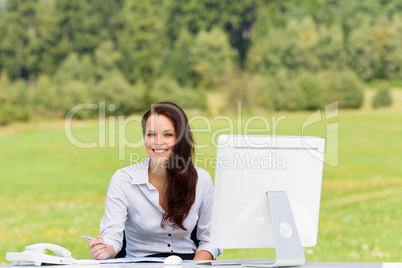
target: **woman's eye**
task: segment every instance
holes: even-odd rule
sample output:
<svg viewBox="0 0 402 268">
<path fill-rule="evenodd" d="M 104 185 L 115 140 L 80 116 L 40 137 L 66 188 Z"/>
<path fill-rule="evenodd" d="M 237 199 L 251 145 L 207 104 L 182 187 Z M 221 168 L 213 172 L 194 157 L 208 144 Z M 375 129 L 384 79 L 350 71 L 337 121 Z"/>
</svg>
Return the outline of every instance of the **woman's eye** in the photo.
<svg viewBox="0 0 402 268">
<path fill-rule="evenodd" d="M 148 133 L 147 135 L 148 137 L 153 136 L 155 135 L 152 133 Z"/>
<path fill-rule="evenodd" d="M 172 137 L 174 135 L 172 134 L 165 134 L 165 136 Z"/>
</svg>

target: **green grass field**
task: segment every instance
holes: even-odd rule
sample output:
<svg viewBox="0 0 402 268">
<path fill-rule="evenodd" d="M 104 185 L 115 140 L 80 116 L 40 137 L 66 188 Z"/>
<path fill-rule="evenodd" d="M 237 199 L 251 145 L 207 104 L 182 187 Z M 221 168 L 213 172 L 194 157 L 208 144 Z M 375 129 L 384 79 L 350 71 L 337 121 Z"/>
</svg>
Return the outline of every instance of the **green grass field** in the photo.
<svg viewBox="0 0 402 268">
<path fill-rule="evenodd" d="M 42 242 L 56 243 L 69 249 L 75 258 L 89 258 L 86 241 L 81 238 L 82 234 L 96 236 L 99 231 L 99 224 L 103 214 L 104 200 L 109 181 L 115 170 L 130 164 L 130 155 L 145 157 L 145 149 L 127 148 L 124 160 L 119 160 L 119 142 L 107 135 L 104 148 L 81 149 L 74 146 L 66 138 L 63 122 L 36 122 L 24 124 L 18 124 L 0 129 L 0 264 L 6 264 L 5 253 L 9 251 L 22 251 L 26 245 Z M 318 241 L 317 247 L 305 249 L 307 261 L 402 261 L 400 250 L 402 246 L 402 182 L 402 113 L 400 107 L 382 109 L 341 110 L 338 117 L 316 123 L 306 128 L 304 134 L 326 137 L 328 123 L 338 123 L 339 161 L 336 167 L 325 164 L 324 169 Z M 264 112 L 259 114 L 269 119 L 270 127 L 274 125 L 272 118 L 286 117 L 275 127 L 276 135 L 301 135 L 303 123 L 312 112 L 282 113 L 270 113 Z M 81 141 L 97 141 L 99 129 L 96 121 L 73 122 L 73 134 Z M 210 116 L 212 131 L 195 134 L 198 145 L 211 143 L 218 137 L 210 135 L 218 130 L 229 134 L 227 121 Z M 226 250 L 222 258 L 274 258 L 272 249 Z M 213 177 L 215 171 L 209 160 L 215 156 L 216 148 L 212 146 L 197 151 L 197 165 L 207 169 Z M 238 120 L 236 113 L 231 117 L 234 121 L 234 134 L 241 132 L 252 114 L 244 112 L 242 120 Z M 257 134 L 275 134 L 272 129 L 264 131 L 261 121 L 255 120 L 248 125 Z M 126 132 L 132 142 L 137 141 L 141 135 L 138 125 L 128 125 Z M 206 123 L 196 119 L 192 127 L 206 129 Z"/>
</svg>

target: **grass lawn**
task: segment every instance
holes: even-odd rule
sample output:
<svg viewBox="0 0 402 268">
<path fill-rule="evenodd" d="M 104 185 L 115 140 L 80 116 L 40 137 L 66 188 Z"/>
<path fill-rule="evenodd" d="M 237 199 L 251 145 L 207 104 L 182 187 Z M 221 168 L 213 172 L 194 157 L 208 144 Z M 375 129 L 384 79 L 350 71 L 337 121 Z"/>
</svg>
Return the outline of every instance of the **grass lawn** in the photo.
<svg viewBox="0 0 402 268">
<path fill-rule="evenodd" d="M 6 264 L 5 253 L 9 251 L 22 251 L 26 245 L 42 242 L 56 243 L 69 249 L 75 258 L 89 258 L 86 241 L 81 238 L 82 234 L 96 236 L 99 231 L 99 224 L 103 214 L 105 196 L 109 181 L 115 170 L 128 165 L 140 157 L 146 157 L 144 148 L 126 148 L 123 159 L 119 160 L 122 143 L 108 135 L 100 139 L 106 143 L 103 148 L 82 149 L 75 146 L 66 138 L 63 122 L 37 122 L 10 126 L 0 129 L 0 264 Z M 339 129 L 337 140 L 339 144 L 331 157 L 339 162 L 334 167 L 325 163 L 323 181 L 318 242 L 316 247 L 305 249 L 307 261 L 402 261 L 400 250 L 402 246 L 402 154 L 402 114 L 399 108 L 392 107 L 384 109 L 341 110 L 338 117 L 323 120 L 305 128 L 304 135 L 327 137 L 327 126 L 331 123 Z M 235 112 L 232 117 L 234 135 L 243 131 L 246 125 L 257 134 L 295 135 L 302 135 L 303 124 L 312 112 L 279 113 L 255 112 L 268 119 L 270 129 L 266 129 L 261 120 L 247 121 L 253 114 L 244 112 L 240 120 Z M 211 130 L 207 131 L 207 122 L 199 119 L 194 120 L 193 127 L 206 130 L 195 134 L 197 144 L 213 144 L 217 137 L 216 132 L 231 133 L 229 121 L 209 115 Z M 97 121 L 73 122 L 73 134 L 78 140 L 88 142 L 98 141 L 99 129 Z M 274 257 L 271 249 L 226 250 L 222 258 L 257 258 Z M 217 151 L 214 146 L 197 149 L 197 165 L 205 168 L 214 176 L 212 159 Z M 129 142 L 140 141 L 141 131 L 138 125 L 132 124 L 125 129 Z M 275 127 L 274 121 L 282 117 Z"/>
</svg>

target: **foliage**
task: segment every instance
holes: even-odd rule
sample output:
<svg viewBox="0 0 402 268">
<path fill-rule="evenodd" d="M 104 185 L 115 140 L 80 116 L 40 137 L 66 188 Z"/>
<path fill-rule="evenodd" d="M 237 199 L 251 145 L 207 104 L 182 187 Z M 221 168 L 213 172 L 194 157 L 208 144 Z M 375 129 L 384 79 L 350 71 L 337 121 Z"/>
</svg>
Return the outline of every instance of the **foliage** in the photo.
<svg viewBox="0 0 402 268">
<path fill-rule="evenodd" d="M 182 86 L 192 86 L 196 85 L 196 75 L 194 63 L 196 63 L 192 59 L 192 48 L 194 44 L 193 38 L 186 28 L 183 28 L 178 38 L 175 43 L 173 51 L 167 51 L 167 55 L 165 57 L 166 65 L 165 70 L 162 70 L 162 73 L 165 73 L 176 80 Z"/>
<path fill-rule="evenodd" d="M 264 102 L 267 98 L 264 95 L 264 88 L 266 84 L 264 80 L 257 76 L 253 77 L 250 73 L 244 72 L 235 71 L 228 74 L 223 78 L 222 83 L 222 87 L 227 96 L 227 108 L 237 108 L 240 101 L 242 108 L 251 109 L 264 106 Z"/>
<path fill-rule="evenodd" d="M 363 80 L 367 80 L 371 79 L 375 77 L 375 52 L 373 44 L 374 42 L 374 37 L 372 33 L 372 29 L 368 20 L 365 20 L 361 26 L 351 32 L 348 42 L 347 50 L 349 65 Z"/>
<path fill-rule="evenodd" d="M 14 121 L 28 121 L 32 115 L 31 109 L 32 109 L 31 99 L 31 95 L 29 91 L 27 91 L 27 85 L 25 81 L 19 80 L 11 84 L 5 73 L 2 73 L 0 77 L 0 125 L 4 125 Z"/>
<path fill-rule="evenodd" d="M 354 108 L 354 109 L 362 107 L 364 95 L 363 87 L 357 76 L 352 72 L 348 71 L 344 71 L 339 73 L 338 77 L 334 78 L 338 81 L 334 81 L 334 88 L 337 93 L 339 97 L 339 107 L 342 108 Z"/>
<path fill-rule="evenodd" d="M 65 60 L 61 64 L 58 70 L 54 76 L 55 83 L 62 85 L 69 82 L 73 80 L 80 81 L 84 83 L 91 83 L 95 82 L 96 73 L 95 68 L 89 55 L 80 56 L 74 52 L 69 54 Z"/>
<path fill-rule="evenodd" d="M 77 113 L 73 116 L 78 119 L 85 119 L 91 117 L 93 117 L 98 114 L 92 109 L 84 108 L 85 103 L 92 103 L 91 95 L 90 91 L 94 84 L 90 84 L 77 80 L 70 80 L 63 84 L 58 87 L 58 95 L 60 102 L 58 109 L 63 116 L 66 116 L 68 112 L 73 110 L 75 108 L 79 109 Z M 82 107 L 82 109 L 79 108 Z"/>
<path fill-rule="evenodd" d="M 375 108 L 390 106 L 392 103 L 392 99 L 389 88 L 385 85 L 383 85 L 377 92 L 374 96 L 372 103 L 372 106 Z"/>
<path fill-rule="evenodd" d="M 118 41 L 121 55 L 117 63 L 128 81 L 133 82 L 141 80 L 149 83 L 156 78 L 158 67 L 161 61 L 161 53 L 164 42 L 164 29 L 163 10 L 159 8 L 161 3 L 161 0 L 153 0 L 151 1 L 125 1 L 122 11 L 122 15 L 126 23 L 124 26 Z"/>
<path fill-rule="evenodd" d="M 6 71 L 15 79 L 20 79 L 25 78 L 28 80 L 30 89 L 35 89 L 36 72 L 39 71 L 39 62 L 40 64 L 42 54 L 43 40 L 40 35 L 40 32 L 37 33 L 37 25 L 38 21 L 36 19 L 39 14 L 39 6 L 38 1 L 22 1 L 18 0 L 16 1 L 6 2 L 7 11 L 4 16 L 4 24 L 10 27 L 5 27 L 4 34 L 7 38 L 2 37 L 3 41 L 0 47 L 4 51 L 1 56 Z"/>
<path fill-rule="evenodd" d="M 225 35 L 219 29 L 215 28 L 209 32 L 201 31 L 197 36 L 191 53 L 195 71 L 197 75 L 199 85 L 204 86 L 213 86 L 218 82 L 221 76 L 232 69 L 232 60 L 231 49 Z"/>
<path fill-rule="evenodd" d="M 115 73 L 118 72 L 118 67 L 117 69 L 116 63 L 120 56 L 120 52 L 116 51 L 113 41 L 108 40 L 99 44 L 94 53 L 95 71 L 97 81 L 98 80 L 105 78 L 111 73 Z"/>
<path fill-rule="evenodd" d="M 244 86 L 245 92 L 239 96 L 244 100 L 248 100 L 247 96 L 251 96 L 257 92 L 259 101 L 253 102 L 260 107 L 276 110 L 314 110 L 322 108 L 332 102 L 339 101 L 339 107 L 356 109 L 361 107 L 363 103 L 363 87 L 356 75 L 349 71 L 327 71 L 315 73 L 309 72 L 294 73 L 290 72 L 285 69 L 280 69 L 275 76 L 268 76 L 261 79 L 256 77 Z M 239 92 L 235 87 L 234 92 Z M 238 83 L 240 87 L 243 85 Z"/>
<path fill-rule="evenodd" d="M 129 115 L 135 112 L 141 111 L 146 108 L 144 101 L 144 86 L 140 83 L 135 86 L 130 85 L 126 79 L 118 72 L 112 72 L 95 86 L 94 92 L 95 94 L 93 101 L 98 103 L 99 102 L 105 102 L 105 105 L 114 105 L 115 109 L 106 109 L 106 113 L 109 114 L 110 113 L 116 115 Z"/>
<path fill-rule="evenodd" d="M 316 110 L 322 108 L 326 105 L 330 103 L 328 97 L 328 92 L 325 92 L 325 88 L 324 88 L 322 79 L 319 79 L 316 75 L 307 72 L 303 72 L 298 76 L 296 81 L 297 85 L 301 88 L 305 100 L 303 108 L 309 110 Z"/>
<path fill-rule="evenodd" d="M 52 1 L 29 1 L 16 0 L 0 2 L 0 71 L 8 75 L 10 86 L 29 90 L 32 102 L 21 114 L 30 113 L 26 118 L 38 115 L 61 117 L 79 101 L 97 101 L 100 97 L 119 104 L 122 114 L 132 113 L 147 106 L 156 99 L 154 83 L 168 78 L 172 91 L 193 103 L 193 99 L 201 96 L 202 102 L 196 107 L 205 107 L 205 92 L 219 95 L 228 94 L 229 106 L 240 100 L 248 107 L 263 107 L 273 109 L 315 109 L 330 100 L 339 98 L 346 107 L 355 108 L 360 107 L 359 90 L 350 90 L 351 86 L 331 78 L 331 86 L 325 81 L 312 81 L 326 73 L 330 76 L 346 72 L 355 73 L 358 79 L 367 82 L 374 80 L 402 80 L 402 22 L 401 15 L 402 6 L 398 0 L 341 1 L 325 0 L 286 1 L 248 0 L 234 2 L 229 0 L 182 0 L 172 1 L 152 0 L 143 2 L 123 0 L 109 1 L 105 0 L 93 1 L 66 0 Z M 340 76 L 357 84 L 354 78 Z M 112 97 L 115 92 L 128 95 Z M 23 117 L 10 117 L 9 122 Z M 133 105 L 123 101 L 134 99 Z"/>
<path fill-rule="evenodd" d="M 268 80 L 268 94 L 267 107 L 276 110 L 302 110 L 304 107 L 306 102 L 306 98 L 301 87 L 298 86 L 293 76 L 285 69 L 280 69 L 276 75 Z"/>
<path fill-rule="evenodd" d="M 337 24 L 334 24 L 329 26 L 321 25 L 318 30 L 318 39 L 316 43 L 314 48 L 314 52 L 319 62 L 319 70 L 325 70 L 330 69 L 341 70 L 346 67 L 346 53 L 344 49 L 344 32 L 341 26 Z"/>
<path fill-rule="evenodd" d="M 38 115 L 45 116 L 54 116 L 58 117 L 61 113 L 60 107 L 61 99 L 59 95 L 58 87 L 56 85 L 48 75 L 42 75 L 38 78 L 36 88 L 34 94 L 33 103 L 35 111 Z"/>
<path fill-rule="evenodd" d="M 334 71 L 328 71 L 320 74 L 319 78 L 325 91 L 325 95 L 329 102 L 339 101 L 339 108 L 352 108 L 356 109 L 361 107 L 363 103 L 363 86 L 357 76 L 353 72 L 347 71 L 338 72 Z"/>
<path fill-rule="evenodd" d="M 341 69 L 345 67 L 345 57 L 343 31 L 338 25 L 316 27 L 311 17 L 305 17 L 301 20 L 291 18 L 284 29 L 276 28 L 271 29 L 264 37 L 260 37 L 252 46 L 248 55 L 248 66 L 250 70 L 261 74 L 268 73 L 275 74 L 279 69 L 283 68 L 292 71 L 315 71 L 329 69 Z"/>
<path fill-rule="evenodd" d="M 383 71 L 387 78 L 394 79 L 402 79 L 402 64 L 401 66 L 402 58 L 402 42 L 401 38 L 402 32 L 402 18 L 398 15 L 394 15 L 391 20 L 389 25 L 386 29 L 386 34 L 387 38 L 384 42 L 384 46 L 383 50 L 387 52 L 384 53 L 384 57 L 383 61 L 384 71 Z"/>
<path fill-rule="evenodd" d="M 212 28 L 220 28 L 227 36 L 231 46 L 237 50 L 238 64 L 243 68 L 246 60 L 248 50 L 253 29 L 253 25 L 257 17 L 257 12 L 267 4 L 268 0 L 249 0 L 237 1 L 223 0 L 219 1 L 211 0 L 206 0 L 202 1 L 196 0 L 179 0 L 172 1 L 168 8 L 167 30 L 167 34 L 170 40 L 176 40 L 182 28 L 187 28 L 193 35 L 197 35 L 201 31 L 209 32 Z"/>
<path fill-rule="evenodd" d="M 151 103 L 154 103 L 162 101 L 170 101 L 175 103 L 184 108 L 200 108 L 205 109 L 206 105 L 206 98 L 204 92 L 200 89 L 196 91 L 186 88 L 182 88 L 176 81 L 171 79 L 167 77 L 163 77 L 155 81 L 153 87 L 150 91 L 150 97 Z"/>
</svg>

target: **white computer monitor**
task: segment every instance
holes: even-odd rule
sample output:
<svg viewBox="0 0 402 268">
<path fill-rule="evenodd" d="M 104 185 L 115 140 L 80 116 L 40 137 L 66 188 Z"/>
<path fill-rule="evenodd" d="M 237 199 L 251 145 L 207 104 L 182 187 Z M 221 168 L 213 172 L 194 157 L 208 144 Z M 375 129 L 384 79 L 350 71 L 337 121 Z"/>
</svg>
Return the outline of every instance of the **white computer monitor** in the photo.
<svg viewBox="0 0 402 268">
<path fill-rule="evenodd" d="M 276 248 L 276 261 L 266 265 L 283 266 L 292 266 L 303 265 L 305 261 L 303 247 L 311 247 L 316 245 L 317 239 L 325 144 L 325 139 L 317 137 L 289 136 L 264 136 L 222 135 L 218 139 L 216 168 L 215 175 L 215 187 L 211 233 L 211 242 L 214 246 L 225 249 L 242 248 Z"/>
</svg>

